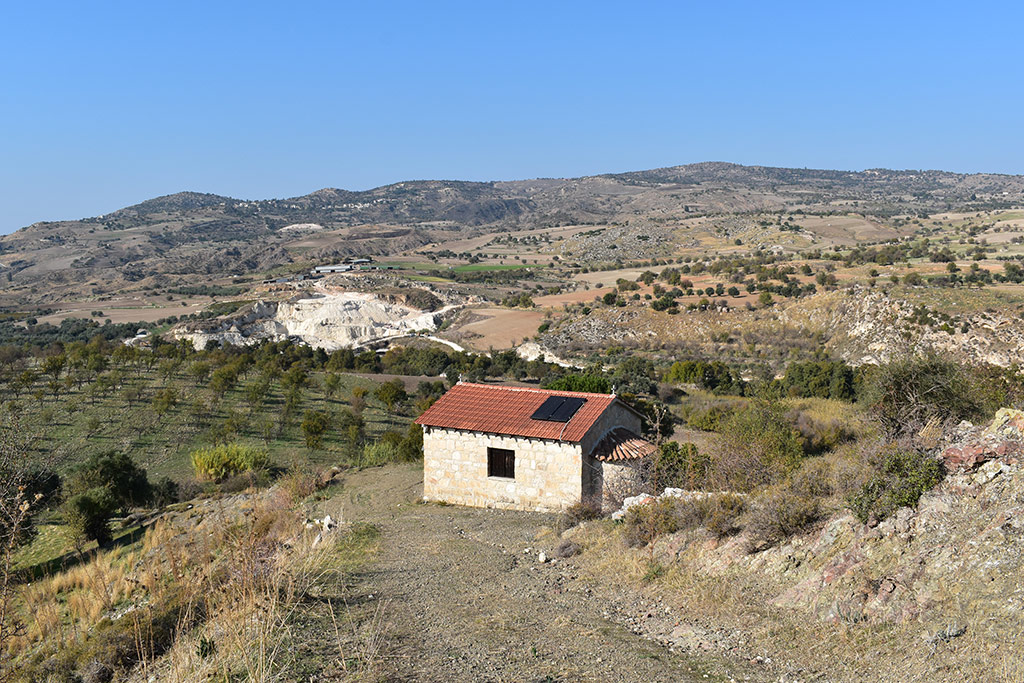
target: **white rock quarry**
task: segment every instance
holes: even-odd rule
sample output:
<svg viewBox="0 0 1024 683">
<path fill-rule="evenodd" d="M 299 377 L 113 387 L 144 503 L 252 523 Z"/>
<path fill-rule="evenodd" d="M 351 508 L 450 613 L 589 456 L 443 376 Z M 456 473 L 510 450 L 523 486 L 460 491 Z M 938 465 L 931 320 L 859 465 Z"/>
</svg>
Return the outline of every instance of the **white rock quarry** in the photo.
<svg viewBox="0 0 1024 683">
<path fill-rule="evenodd" d="M 322 225 L 314 223 L 299 223 L 293 224 L 281 228 L 279 232 L 319 231 L 324 229 Z"/>
<path fill-rule="evenodd" d="M 576 365 L 564 360 L 535 342 L 525 342 L 516 348 L 516 354 L 521 358 L 528 361 L 539 360 L 549 363 L 553 363 L 565 368 L 577 368 L 582 366 Z"/>
<path fill-rule="evenodd" d="M 196 349 L 203 349 L 211 341 L 236 345 L 253 345 L 265 339 L 280 341 L 291 338 L 330 351 L 347 347 L 357 347 L 374 341 L 437 329 L 444 313 L 453 308 L 449 306 L 437 311 L 426 312 L 367 293 L 343 292 L 303 297 L 281 302 L 259 301 L 235 316 L 196 323 L 187 323 L 172 332 L 175 339 L 190 339 Z"/>
</svg>

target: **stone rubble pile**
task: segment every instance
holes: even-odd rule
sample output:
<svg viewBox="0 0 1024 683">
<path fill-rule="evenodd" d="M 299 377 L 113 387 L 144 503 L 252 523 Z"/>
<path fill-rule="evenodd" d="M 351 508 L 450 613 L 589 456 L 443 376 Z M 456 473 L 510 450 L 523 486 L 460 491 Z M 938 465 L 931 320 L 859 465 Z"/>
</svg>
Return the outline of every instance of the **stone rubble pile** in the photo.
<svg viewBox="0 0 1024 683">
<path fill-rule="evenodd" d="M 612 520 L 618 520 L 624 518 L 630 508 L 639 505 L 647 504 L 655 500 L 670 498 L 693 501 L 724 495 L 736 495 L 741 496 L 746 495 L 727 492 L 696 491 L 667 487 L 658 497 L 645 493 L 625 498 L 620 509 L 612 513 Z"/>
</svg>

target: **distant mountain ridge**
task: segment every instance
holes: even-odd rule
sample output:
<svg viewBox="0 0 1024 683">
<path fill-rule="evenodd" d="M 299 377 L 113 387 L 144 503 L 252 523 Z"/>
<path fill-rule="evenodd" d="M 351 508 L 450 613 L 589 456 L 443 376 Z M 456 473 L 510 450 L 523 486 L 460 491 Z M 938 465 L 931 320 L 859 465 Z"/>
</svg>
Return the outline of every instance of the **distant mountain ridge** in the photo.
<svg viewBox="0 0 1024 683">
<path fill-rule="evenodd" d="M 462 200 L 490 202 L 491 206 L 474 217 L 473 212 L 461 211 L 455 219 L 499 220 L 510 211 L 495 210 L 500 206 L 518 213 L 513 207 L 556 189 L 563 189 L 593 184 L 603 179 L 633 186 L 695 185 L 706 183 L 734 183 L 751 188 L 790 184 L 835 189 L 838 183 L 850 192 L 872 188 L 879 192 L 913 188 L 931 193 L 947 189 L 944 199 L 965 201 L 978 192 L 996 192 L 1007 189 L 1024 190 L 1024 175 L 980 173 L 968 174 L 934 170 L 911 170 L 869 169 L 862 171 L 849 171 L 740 165 L 726 162 L 701 162 L 693 164 L 638 171 L 571 178 L 543 178 L 509 181 L 420 180 L 403 181 L 366 190 L 354 191 L 328 187 L 301 196 L 279 199 L 247 200 L 207 193 L 184 191 L 153 198 L 106 215 L 129 212 L 141 215 L 169 211 L 184 211 L 223 205 L 276 205 L 292 203 L 311 209 L 357 204 L 407 196 L 444 203 L 445 193 L 463 195 Z M 419 216 L 408 216 L 404 219 L 423 219 Z M 443 213 L 436 219 L 448 219 Z"/>
<path fill-rule="evenodd" d="M 480 182 L 445 180 L 404 181 L 363 191 L 324 188 L 302 196 L 280 199 L 248 200 L 190 191 L 158 197 L 95 218 L 37 223 L 0 238 L 0 274 L 16 284 L 43 281 L 73 284 L 91 281 L 137 280 L 156 275 L 218 275 L 248 273 L 290 263 L 301 255 L 304 259 L 332 258 L 345 253 L 385 254 L 438 241 L 440 231 L 464 230 L 468 236 L 484 231 L 651 220 L 662 224 L 702 215 L 746 214 L 781 211 L 830 214 L 851 212 L 876 217 L 965 209 L 1007 208 L 1024 205 L 1024 176 L 878 169 L 851 171 L 745 166 L 720 161 L 583 177 Z M 290 237 L 279 230 L 293 224 L 316 224 L 339 235 L 331 248 L 288 248 Z M 380 225 L 394 226 L 394 230 L 380 231 Z"/>
<path fill-rule="evenodd" d="M 138 204 L 122 208 L 112 213 L 129 212 L 140 214 L 146 214 L 164 211 L 197 209 L 211 206 L 215 206 L 238 201 L 230 197 L 212 194 L 187 191 L 183 191 L 150 199 Z"/>
</svg>

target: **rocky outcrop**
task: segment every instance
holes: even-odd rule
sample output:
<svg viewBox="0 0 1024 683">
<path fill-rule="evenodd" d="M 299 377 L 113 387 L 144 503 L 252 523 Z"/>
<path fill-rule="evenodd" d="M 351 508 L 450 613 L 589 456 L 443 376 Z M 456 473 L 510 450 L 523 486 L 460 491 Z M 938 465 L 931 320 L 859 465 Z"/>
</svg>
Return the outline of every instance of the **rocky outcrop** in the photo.
<svg viewBox="0 0 1024 683">
<path fill-rule="evenodd" d="M 1003 410 L 987 430 L 975 430 L 966 442 L 947 449 L 947 463 L 958 462 L 957 467 L 939 486 L 924 495 L 915 508 L 902 508 L 877 526 L 864 525 L 848 512 L 837 514 L 816 532 L 792 538 L 785 545 L 750 554 L 743 535 L 719 541 L 701 529 L 664 536 L 655 542 L 654 554 L 660 561 L 684 563 L 689 569 L 725 577 L 748 573 L 769 588 L 775 606 L 806 611 L 823 620 L 845 623 L 895 623 L 913 620 L 932 625 L 936 634 L 945 633 L 956 620 L 971 619 L 1000 624 L 1002 629 L 1024 631 L 1024 597 L 1018 579 L 1024 569 L 1024 467 L 1021 462 L 1023 411 Z M 979 443 L 988 448 L 978 456 Z"/>
<path fill-rule="evenodd" d="M 900 353 L 933 351 L 951 355 L 966 361 L 1006 367 L 1024 362 L 1024 323 L 1017 317 L 990 310 L 953 316 L 943 314 L 879 290 L 858 287 L 851 291 L 831 293 L 803 302 L 780 314 L 780 319 L 820 328 L 830 335 L 828 345 L 850 363 L 856 365 L 888 362 Z"/>
<path fill-rule="evenodd" d="M 1004 408 L 998 411 L 991 425 L 982 432 L 970 429 L 970 425 L 966 423 L 967 429 L 962 424 L 960 429 L 965 435 L 958 444 L 949 447 L 944 450 L 941 457 L 948 471 L 969 471 L 984 463 L 997 459 L 1004 461 L 1009 464 L 1017 464 L 1024 453 L 1024 411 L 1014 409 Z"/>
</svg>

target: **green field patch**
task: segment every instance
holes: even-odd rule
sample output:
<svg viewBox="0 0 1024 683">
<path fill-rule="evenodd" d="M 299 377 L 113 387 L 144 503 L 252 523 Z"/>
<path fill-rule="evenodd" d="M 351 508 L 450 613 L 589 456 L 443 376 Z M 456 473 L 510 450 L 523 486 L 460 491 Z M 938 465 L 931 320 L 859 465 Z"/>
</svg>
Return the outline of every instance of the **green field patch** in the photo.
<svg viewBox="0 0 1024 683">
<path fill-rule="evenodd" d="M 998 222 L 1004 221 L 1024 219 L 1024 211 L 1006 211 L 992 216 L 992 219 Z"/>
<path fill-rule="evenodd" d="M 455 272 L 472 272 L 493 271 L 514 270 L 531 268 L 538 266 L 527 264 L 469 264 L 465 265 L 457 266 L 449 269 Z"/>
<path fill-rule="evenodd" d="M 391 261 L 380 262 L 379 265 L 398 270 L 430 270 L 436 268 L 435 264 L 427 262 L 392 261 Z"/>
</svg>

